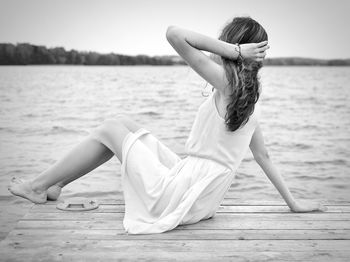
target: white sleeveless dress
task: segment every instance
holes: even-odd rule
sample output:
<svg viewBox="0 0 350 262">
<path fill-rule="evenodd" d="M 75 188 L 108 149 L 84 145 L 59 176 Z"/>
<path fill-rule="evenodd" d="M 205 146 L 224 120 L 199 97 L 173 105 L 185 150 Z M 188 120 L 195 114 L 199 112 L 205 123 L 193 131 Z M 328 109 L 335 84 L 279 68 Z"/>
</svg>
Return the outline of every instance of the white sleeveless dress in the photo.
<svg viewBox="0 0 350 262">
<path fill-rule="evenodd" d="M 185 146 L 186 157 L 182 159 L 162 143 L 145 128 L 141 128 L 134 133 L 130 131 L 123 141 L 121 173 L 125 205 L 125 213 L 123 224 L 126 232 L 130 234 L 147 234 L 164 232 L 183 224 L 191 224 L 214 216 L 220 205 L 234 178 L 236 170 L 248 150 L 250 141 L 257 124 L 259 109 L 257 105 L 248 122 L 243 127 L 233 132 L 226 131 L 224 120 L 218 113 L 215 101 L 215 92 L 211 94 L 200 106 Z M 103 137 L 96 137 L 103 143 Z"/>
</svg>

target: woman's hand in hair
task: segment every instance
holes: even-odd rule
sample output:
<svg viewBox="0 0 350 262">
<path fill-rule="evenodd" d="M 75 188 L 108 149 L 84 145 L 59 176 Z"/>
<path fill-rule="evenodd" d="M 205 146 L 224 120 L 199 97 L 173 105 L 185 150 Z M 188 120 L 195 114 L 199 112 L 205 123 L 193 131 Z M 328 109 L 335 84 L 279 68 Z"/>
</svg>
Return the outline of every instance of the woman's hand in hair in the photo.
<svg viewBox="0 0 350 262">
<path fill-rule="evenodd" d="M 313 202 L 301 200 L 297 200 L 290 208 L 292 212 L 306 212 L 319 211 L 323 211 L 321 212 L 327 211 L 327 207 L 320 203 Z"/>
<path fill-rule="evenodd" d="M 266 55 L 266 50 L 269 49 L 268 41 L 262 41 L 264 42 L 257 43 L 253 43 L 241 44 L 240 47 L 241 51 L 241 55 L 243 58 L 244 59 L 251 59 L 257 61 L 263 61 Z"/>
</svg>

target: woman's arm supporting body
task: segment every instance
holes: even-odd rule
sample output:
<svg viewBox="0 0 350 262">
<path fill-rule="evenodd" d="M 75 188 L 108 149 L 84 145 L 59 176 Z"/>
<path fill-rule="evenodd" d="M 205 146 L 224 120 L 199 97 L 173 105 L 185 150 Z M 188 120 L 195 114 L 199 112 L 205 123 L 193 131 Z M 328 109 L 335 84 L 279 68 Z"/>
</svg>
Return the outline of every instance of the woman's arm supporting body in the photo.
<svg viewBox="0 0 350 262">
<path fill-rule="evenodd" d="M 262 132 L 260 126 L 258 125 L 255 130 L 250 144 L 250 148 L 256 161 L 263 170 L 273 184 L 279 192 L 289 207 L 293 212 L 299 212 L 320 211 L 324 211 L 327 209 L 323 205 L 316 203 L 301 201 L 296 201 L 287 187 L 283 178 L 273 164 L 270 158 L 267 150 L 265 146 Z"/>
<path fill-rule="evenodd" d="M 238 46 L 195 32 L 174 26 L 169 26 L 166 33 L 166 36 L 169 42 L 176 51 L 186 62 L 189 66 L 214 87 L 221 91 L 225 88 L 228 84 L 223 67 L 216 63 L 208 56 L 201 51 L 201 50 L 205 51 L 234 60 L 238 57 L 239 53 Z M 269 48 L 266 41 L 259 43 L 241 44 L 241 57 L 253 59 L 260 61 L 266 56 L 265 50 Z"/>
</svg>

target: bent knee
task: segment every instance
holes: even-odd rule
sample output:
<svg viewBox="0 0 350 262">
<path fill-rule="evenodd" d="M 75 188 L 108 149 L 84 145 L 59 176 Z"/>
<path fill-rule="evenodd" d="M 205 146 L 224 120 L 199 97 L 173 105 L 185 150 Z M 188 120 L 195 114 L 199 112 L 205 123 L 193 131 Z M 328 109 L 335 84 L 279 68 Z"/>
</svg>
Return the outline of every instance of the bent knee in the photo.
<svg viewBox="0 0 350 262">
<path fill-rule="evenodd" d="M 116 134 L 117 131 L 121 129 L 125 129 L 125 127 L 121 119 L 117 118 L 112 118 L 114 119 L 107 119 L 105 120 L 93 130 L 101 135 L 109 135 Z"/>
<path fill-rule="evenodd" d="M 115 116 L 114 120 L 119 122 L 126 126 L 128 122 L 129 123 L 131 121 L 130 117 L 127 116 L 123 114 L 119 114 Z"/>
<path fill-rule="evenodd" d="M 94 128 L 92 132 L 96 135 L 100 137 L 110 137 L 118 135 L 119 136 L 125 133 L 130 131 L 127 126 L 126 122 L 129 118 L 127 116 L 121 115 L 117 115 L 116 117 L 107 119 L 102 122 L 95 128 Z"/>
<path fill-rule="evenodd" d="M 99 127 L 104 128 L 117 127 L 123 125 L 124 125 L 124 121 L 126 121 L 127 117 L 123 115 L 117 115 L 116 117 L 107 119 L 102 122 L 99 126 Z"/>
</svg>

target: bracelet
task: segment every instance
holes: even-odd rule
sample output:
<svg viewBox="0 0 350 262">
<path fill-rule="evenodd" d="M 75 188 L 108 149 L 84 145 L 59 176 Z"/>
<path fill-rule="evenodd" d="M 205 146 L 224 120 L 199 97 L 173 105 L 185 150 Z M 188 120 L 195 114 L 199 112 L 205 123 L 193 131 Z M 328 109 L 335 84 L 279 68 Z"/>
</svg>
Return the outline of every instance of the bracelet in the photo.
<svg viewBox="0 0 350 262">
<path fill-rule="evenodd" d="M 237 60 L 241 60 L 242 62 L 243 58 L 243 57 L 241 53 L 241 48 L 240 44 L 236 43 L 237 47 L 235 47 L 235 51 L 238 52 Z M 238 46 L 238 51 L 237 49 Z"/>
</svg>

